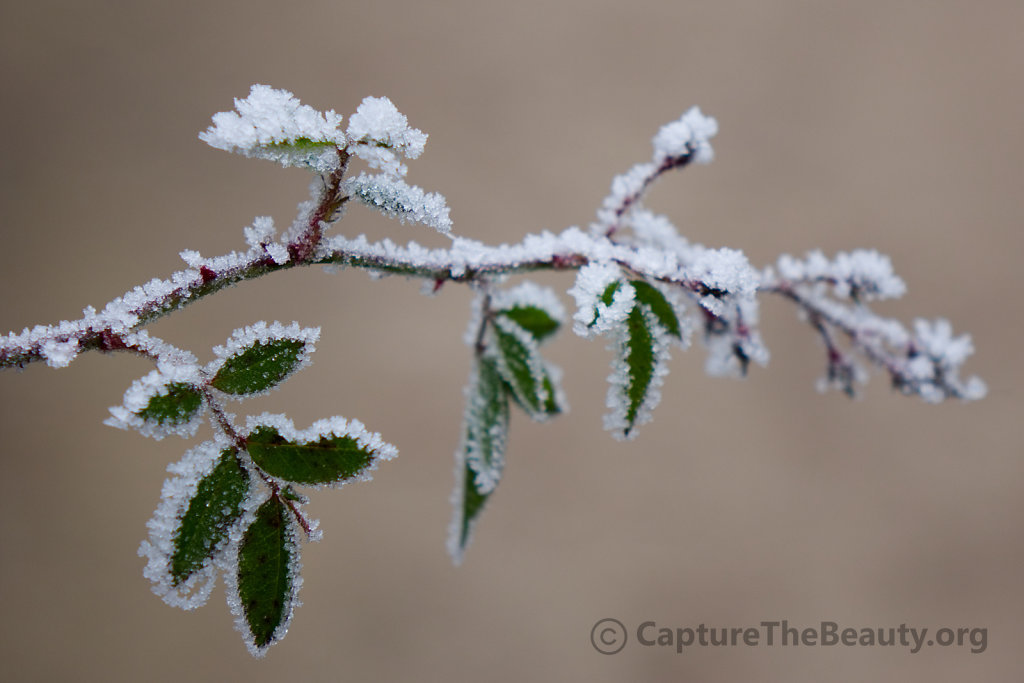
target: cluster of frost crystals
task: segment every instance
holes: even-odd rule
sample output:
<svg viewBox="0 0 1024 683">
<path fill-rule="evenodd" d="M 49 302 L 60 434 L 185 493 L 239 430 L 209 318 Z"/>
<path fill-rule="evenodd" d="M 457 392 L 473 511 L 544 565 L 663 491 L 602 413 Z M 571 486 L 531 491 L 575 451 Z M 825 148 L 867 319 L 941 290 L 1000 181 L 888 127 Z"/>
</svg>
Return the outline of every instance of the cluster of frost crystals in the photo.
<svg viewBox="0 0 1024 683">
<path fill-rule="evenodd" d="M 276 233 L 273 218 L 268 216 L 257 216 L 254 220 L 252 226 L 244 228 L 244 232 L 246 243 L 253 248 L 267 244 L 273 239 Z"/>
<path fill-rule="evenodd" d="M 925 401 L 937 403 L 948 397 L 951 388 L 964 400 L 977 400 L 983 398 L 987 392 L 987 387 L 981 379 L 973 376 L 965 381 L 959 379 L 959 369 L 974 350 L 970 335 L 953 336 L 951 324 L 945 318 L 932 321 L 917 319 L 914 325 L 914 338 L 907 367 L 914 389 Z M 908 390 L 913 387 L 901 387 Z"/>
<path fill-rule="evenodd" d="M 409 221 L 423 224 L 447 235 L 451 232 L 452 223 L 444 196 L 438 193 L 427 193 L 418 186 L 412 186 L 400 179 L 386 173 L 371 175 L 365 173 L 345 181 L 344 188 L 347 194 L 351 197 L 391 218 L 396 218 L 403 222 Z"/>
<path fill-rule="evenodd" d="M 52 339 L 48 339 L 43 344 L 42 349 L 42 353 L 45 358 L 48 365 L 54 368 L 62 368 L 68 366 L 74 358 L 78 355 L 79 347 L 77 340 L 73 339 L 62 341 Z"/>
<path fill-rule="evenodd" d="M 366 97 L 350 118 L 347 135 L 351 142 L 349 151 L 367 162 L 371 168 L 377 168 L 394 177 L 400 177 L 406 174 L 407 168 L 399 162 L 399 155 L 415 160 L 422 152 L 428 136 L 420 130 L 409 127 L 407 119 L 387 97 Z"/>
<path fill-rule="evenodd" d="M 346 146 L 346 137 L 339 127 L 343 118 L 332 110 L 322 113 L 302 103 L 289 92 L 258 84 L 252 86 L 249 96 L 243 99 L 235 99 L 236 111 L 215 113 L 212 126 L 198 136 L 214 148 L 240 153 L 246 156 L 272 160 L 286 166 L 308 166 L 321 173 L 333 171 L 339 166 L 338 150 Z"/>
<path fill-rule="evenodd" d="M 654 149 L 654 162 L 660 162 L 667 159 L 693 155 L 693 161 L 697 163 L 710 163 L 713 159 L 713 150 L 709 140 L 719 132 L 716 120 L 701 113 L 700 108 L 695 106 L 690 109 L 677 121 L 664 125 L 655 136 L 652 142 Z"/>
<path fill-rule="evenodd" d="M 290 256 L 286 246 L 279 242 L 274 241 L 276 230 L 273 219 L 268 216 L 259 216 L 255 218 L 252 226 L 244 228 L 245 241 L 250 246 L 250 253 L 255 255 L 262 251 L 271 257 L 275 264 L 282 265 L 290 261 Z"/>
<path fill-rule="evenodd" d="M 274 427 L 286 441 L 303 444 L 316 442 L 324 438 L 352 438 L 360 448 L 370 453 L 373 457 L 372 462 L 356 476 L 326 486 L 332 488 L 338 488 L 350 482 L 372 480 L 372 473 L 380 462 L 394 459 L 398 454 L 398 448 L 384 441 L 379 433 L 370 431 L 357 419 L 348 420 L 339 416 L 318 420 L 305 430 L 296 429 L 292 420 L 283 414 L 264 413 L 254 416 L 246 416 L 246 435 L 262 426 Z M 315 488 L 322 488 L 317 485 L 303 485 Z"/>
<path fill-rule="evenodd" d="M 861 249 L 850 252 L 839 252 L 831 261 L 819 250 L 809 252 L 804 259 L 797 259 L 787 254 L 781 256 L 776 264 L 778 276 L 789 283 L 832 283 L 837 298 L 846 299 L 850 298 L 864 300 L 895 298 L 901 297 L 906 291 L 905 282 L 894 273 L 890 258 L 874 250 Z M 770 278 L 774 274 L 770 269 L 767 274 Z"/>
<path fill-rule="evenodd" d="M 668 170 L 685 164 L 691 161 L 697 163 L 710 163 L 714 156 L 710 140 L 718 131 L 717 121 L 701 113 L 698 107 L 692 107 L 678 120 L 662 127 L 652 140 L 653 152 L 651 162 L 638 164 L 613 179 L 610 192 L 597 213 L 597 221 L 591 226 L 592 234 L 611 234 L 618 228 L 621 220 L 628 217 L 629 213 L 637 209 L 645 191 L 655 179 Z"/>
<path fill-rule="evenodd" d="M 568 292 L 575 300 L 577 309 L 573 317 L 573 329 L 576 334 L 585 338 L 605 333 L 618 326 L 626 319 L 633 307 L 635 296 L 635 290 L 622 280 L 622 273 L 619 267 L 612 263 L 588 263 L 578 271 L 574 285 Z M 620 283 L 609 306 L 600 299 L 608 287 L 616 282 Z"/>
<path fill-rule="evenodd" d="M 225 441 L 207 441 L 188 451 L 182 460 L 169 466 L 168 471 L 176 476 L 165 481 L 160 502 L 152 518 L 147 522 L 148 538 L 141 543 L 138 554 L 148 561 L 143 573 L 152 583 L 151 590 L 169 605 L 191 610 L 205 604 L 215 584 L 218 567 L 216 562 L 211 561 L 180 584 L 175 585 L 172 573 L 172 556 L 174 552 L 174 539 L 180 528 L 181 521 L 197 491 L 199 482 L 213 471 L 223 450 L 230 445 Z M 217 548 L 215 555 L 223 548 Z"/>
<path fill-rule="evenodd" d="M 725 303 L 722 298 L 723 293 L 734 298 L 752 300 L 756 294 L 760 279 L 757 271 L 753 269 L 742 251 L 726 248 L 704 249 L 700 259 L 696 259 L 685 269 L 688 275 L 699 282 L 711 292 L 700 299 L 700 304 L 711 313 L 717 316 L 723 315 L 725 311 Z"/>
</svg>

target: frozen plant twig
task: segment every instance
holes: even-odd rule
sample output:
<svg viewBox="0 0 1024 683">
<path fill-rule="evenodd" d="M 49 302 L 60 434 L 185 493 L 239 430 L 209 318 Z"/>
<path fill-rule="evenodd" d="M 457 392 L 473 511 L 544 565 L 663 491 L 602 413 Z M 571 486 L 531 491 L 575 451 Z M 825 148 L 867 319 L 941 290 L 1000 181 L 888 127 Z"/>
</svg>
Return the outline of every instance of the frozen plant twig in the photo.
<svg viewBox="0 0 1024 683">
<path fill-rule="evenodd" d="M 853 394 L 872 364 L 886 372 L 895 388 L 928 401 L 981 399 L 986 389 L 979 378 L 960 379 L 960 369 L 973 350 L 969 336 L 954 337 L 948 321 L 915 321 L 912 331 L 871 311 L 870 303 L 906 292 L 888 258 L 872 251 L 780 258 L 775 265 L 757 271 L 740 250 L 690 244 L 667 218 L 643 206 L 646 190 L 668 171 L 710 161 L 717 123 L 694 107 L 654 135 L 652 158 L 617 177 L 588 231 L 576 228 L 530 235 L 517 244 L 491 246 L 454 234 L 445 197 L 408 184 L 403 161 L 421 155 L 426 139 L 387 98 L 366 98 L 341 131 L 342 116 L 303 105 L 290 93 L 258 85 L 229 112 L 217 114 L 201 138 L 214 147 L 314 171 L 310 200 L 301 203 L 292 225 L 278 238 L 272 218 L 259 216 L 244 230 L 246 250 L 209 258 L 189 249 L 180 253 L 187 268 L 135 288 L 77 320 L 39 326 L 0 338 L 0 369 L 38 362 L 64 368 L 84 351 L 127 351 L 154 361 L 155 370 L 133 383 L 106 423 L 156 438 L 193 435 L 205 417 L 216 433 L 173 466 L 141 550 L 154 591 L 170 604 L 192 609 L 206 601 L 218 573 L 224 576 L 230 606 L 250 651 L 260 656 L 286 633 L 301 585 L 300 540 L 319 540 L 318 524 L 302 512 L 308 498 L 297 489 L 334 487 L 368 479 L 378 464 L 398 452 L 357 421 L 332 416 L 300 430 L 285 415 L 248 416 L 241 429 L 225 406 L 271 390 L 310 362 L 320 329 L 261 322 L 238 329 L 205 366 L 193 354 L 149 336 L 144 328 L 155 320 L 232 285 L 295 267 L 318 265 L 423 279 L 434 292 L 446 282 L 469 284 L 477 293 L 465 339 L 473 354 L 456 475 L 448 549 L 458 563 L 505 468 L 510 411 L 515 407 L 539 422 L 566 412 L 560 370 L 543 358 L 541 349 L 568 317 L 556 292 L 528 282 L 504 288 L 507 278 L 540 270 L 574 271 L 572 329 L 580 338 L 605 337 L 612 355 L 605 425 L 618 438 L 631 439 L 652 416 L 669 370 L 670 351 L 687 349 L 696 334 L 707 348 L 707 370 L 713 374 L 745 375 L 751 363 L 766 365 L 769 354 L 757 330 L 759 294 L 773 294 L 790 301 L 825 344 L 826 372 L 819 386 Z M 444 249 L 328 233 L 354 202 L 404 222 L 428 226 L 452 240 Z M 347 176 L 353 159 L 377 172 Z"/>
</svg>

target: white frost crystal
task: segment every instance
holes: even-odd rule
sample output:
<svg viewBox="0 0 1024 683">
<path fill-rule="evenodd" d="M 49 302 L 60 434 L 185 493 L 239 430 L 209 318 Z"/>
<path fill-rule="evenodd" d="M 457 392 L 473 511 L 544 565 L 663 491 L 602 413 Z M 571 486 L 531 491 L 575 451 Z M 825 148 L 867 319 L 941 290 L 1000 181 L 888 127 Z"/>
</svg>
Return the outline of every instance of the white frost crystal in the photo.
<svg viewBox="0 0 1024 683">
<path fill-rule="evenodd" d="M 713 160 L 713 151 L 709 141 L 718 133 L 718 126 L 716 120 L 701 113 L 699 107 L 692 107 L 677 121 L 664 125 L 655 136 L 653 140 L 654 154 L 654 162 L 660 162 L 667 158 L 684 156 L 692 153 L 696 163 L 708 163 Z"/>
<path fill-rule="evenodd" d="M 610 306 L 599 299 L 609 286 L 622 280 L 622 273 L 619 267 L 610 263 L 590 263 L 579 270 L 574 286 L 568 292 L 576 301 L 577 309 L 573 317 L 573 329 L 576 334 L 584 338 L 605 333 L 626 319 L 633 306 L 635 292 L 632 287 L 623 281 L 615 292 Z"/>
<path fill-rule="evenodd" d="M 200 139 L 215 148 L 279 162 L 284 166 L 308 166 L 321 173 L 333 171 L 339 164 L 338 149 L 346 146 L 346 137 L 339 127 L 343 118 L 332 110 L 322 113 L 302 103 L 289 92 L 258 84 L 252 86 L 249 96 L 243 99 L 235 99 L 236 111 L 215 113 L 212 126 L 199 135 Z"/>
<path fill-rule="evenodd" d="M 409 127 L 406 117 L 398 111 L 394 104 L 386 97 L 366 97 L 350 118 L 347 134 L 352 143 L 350 150 L 369 164 L 371 168 L 377 168 L 390 175 L 398 177 L 406 175 L 407 168 L 398 161 L 398 154 L 414 160 L 422 153 L 428 136 L 420 130 Z"/>
</svg>

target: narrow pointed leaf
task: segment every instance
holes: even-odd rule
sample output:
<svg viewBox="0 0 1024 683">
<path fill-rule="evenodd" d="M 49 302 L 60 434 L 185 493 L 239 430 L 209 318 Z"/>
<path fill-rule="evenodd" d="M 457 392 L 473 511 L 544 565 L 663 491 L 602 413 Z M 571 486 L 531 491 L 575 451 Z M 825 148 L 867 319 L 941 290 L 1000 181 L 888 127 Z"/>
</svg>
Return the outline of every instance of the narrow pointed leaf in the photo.
<svg viewBox="0 0 1024 683">
<path fill-rule="evenodd" d="M 453 518 L 449 533 L 448 548 L 455 562 L 460 562 L 477 519 L 482 512 L 485 503 L 497 486 L 503 470 L 509 420 L 509 390 L 491 358 L 478 357 L 468 390 L 463 443 L 457 455 L 456 489 L 453 495 Z"/>
<path fill-rule="evenodd" d="M 374 449 L 360 444 L 357 438 L 347 436 L 323 435 L 318 440 L 303 441 L 287 439 L 275 426 L 260 425 L 247 436 L 247 450 L 257 466 L 270 475 L 297 484 L 328 484 L 337 483 L 361 475 L 375 463 L 377 456 Z"/>
<path fill-rule="evenodd" d="M 480 493 L 477 480 L 478 474 L 466 464 L 462 468 L 461 485 L 453 498 L 454 508 L 454 516 L 449 538 L 448 549 L 455 563 L 460 563 L 471 540 L 474 527 L 489 498 L 493 493 L 493 489 L 486 493 Z"/>
<path fill-rule="evenodd" d="M 245 532 L 238 550 L 237 583 L 238 593 L 244 620 L 251 637 L 251 643 L 258 652 L 283 637 L 294 597 L 298 559 L 298 550 L 291 516 L 277 496 L 270 498 L 257 509 L 254 520 Z"/>
<path fill-rule="evenodd" d="M 493 360 L 480 357 L 474 378 L 476 383 L 467 394 L 466 427 L 464 449 L 467 466 L 480 475 L 478 484 L 487 490 L 496 486 L 504 466 L 504 454 L 506 445 L 509 419 L 508 390 Z"/>
<path fill-rule="evenodd" d="M 559 322 L 546 311 L 537 306 L 525 306 L 514 306 L 514 307 L 500 311 L 499 315 L 504 315 L 531 334 L 537 342 L 544 341 L 558 330 Z"/>
<path fill-rule="evenodd" d="M 626 388 L 628 403 L 626 413 L 627 425 L 624 431 L 627 435 L 634 426 L 640 409 L 650 387 L 654 372 L 655 359 L 653 346 L 654 340 L 650 329 L 640 307 L 635 305 L 627 320 L 628 334 L 626 360 L 628 371 L 628 384 Z"/>
<path fill-rule="evenodd" d="M 186 382 L 174 382 L 166 385 L 166 393 L 151 396 L 147 404 L 135 413 L 143 420 L 154 422 L 162 426 L 182 425 L 193 419 L 202 407 L 202 395 L 196 387 Z"/>
<path fill-rule="evenodd" d="M 249 489 L 249 478 L 238 462 L 236 449 L 229 448 L 222 451 L 218 463 L 211 472 L 199 481 L 196 491 L 190 501 L 172 541 L 173 552 L 170 558 L 170 573 L 175 586 L 179 585 L 200 569 L 210 560 L 220 544 L 227 536 L 228 530 L 241 514 L 241 505 Z"/>
<path fill-rule="evenodd" d="M 636 293 L 636 302 L 647 305 L 658 321 L 668 333 L 677 338 L 682 339 L 681 327 L 675 311 L 663 293 L 655 287 L 643 280 L 634 280 L 630 282 Z"/>
<path fill-rule="evenodd" d="M 212 386 L 228 394 L 243 395 L 258 393 L 273 387 L 293 372 L 301 365 L 306 354 L 306 344 L 303 340 L 283 338 L 253 343 L 225 360 L 211 382 Z"/>
</svg>

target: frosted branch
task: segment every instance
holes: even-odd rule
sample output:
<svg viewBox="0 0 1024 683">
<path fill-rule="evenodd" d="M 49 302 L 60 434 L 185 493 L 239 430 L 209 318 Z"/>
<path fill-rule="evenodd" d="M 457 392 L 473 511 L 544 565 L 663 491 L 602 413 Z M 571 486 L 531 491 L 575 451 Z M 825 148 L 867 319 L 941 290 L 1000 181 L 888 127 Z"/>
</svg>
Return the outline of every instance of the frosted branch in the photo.
<svg viewBox="0 0 1024 683">
<path fill-rule="evenodd" d="M 232 285 L 296 267 L 319 265 L 330 271 L 355 268 L 376 276 L 397 275 L 424 280 L 424 291 L 435 292 L 448 282 L 468 285 L 476 291 L 465 339 L 473 354 L 459 449 L 448 547 L 456 564 L 461 560 L 481 514 L 505 471 L 511 410 L 521 410 L 534 421 L 545 421 L 567 411 L 559 368 L 545 360 L 542 347 L 566 321 L 566 312 L 556 292 L 527 281 L 506 289 L 506 278 L 539 270 L 574 271 L 572 330 L 582 337 L 604 336 L 612 353 L 604 425 L 619 439 L 633 439 L 659 403 L 672 348 L 686 349 L 700 330 L 709 374 L 743 376 L 752 364 L 766 365 L 770 355 L 757 330 L 761 294 L 776 295 L 791 303 L 824 343 L 826 368 L 818 387 L 853 394 L 868 376 L 862 364 L 881 367 L 897 390 L 929 401 L 981 399 L 986 385 L 976 377 L 961 379 L 960 370 L 974 349 L 969 335 L 954 335 L 948 320 L 915 320 L 911 329 L 875 313 L 869 304 L 906 293 L 887 256 L 869 250 L 779 258 L 774 265 L 757 271 L 739 249 L 691 244 L 668 219 L 642 206 L 649 187 L 668 171 L 712 160 L 717 123 L 694 107 L 654 135 L 652 158 L 616 177 L 590 228 L 531 234 L 516 244 L 489 245 L 454 234 L 445 197 L 407 183 L 405 160 L 419 157 L 427 140 L 387 98 L 365 98 L 342 133 L 340 115 L 314 111 L 287 92 L 257 85 L 232 111 L 217 114 L 201 138 L 213 147 L 316 171 L 309 199 L 300 203 L 292 225 L 279 236 L 272 219 L 261 215 L 243 229 L 245 248 L 212 258 L 182 250 L 185 268 L 164 279 L 154 279 L 75 319 L 0 336 L 0 369 L 40 362 L 62 369 L 84 351 L 125 351 L 149 359 L 157 367 L 130 386 L 106 423 L 157 438 L 194 435 L 204 416 L 212 423 L 214 439 L 188 452 L 172 472 L 139 553 L 149 560 L 144 573 L 167 603 L 191 609 L 207 599 L 217 572 L 223 571 L 230 605 L 250 652 L 260 657 L 286 634 L 301 584 L 300 528 L 310 542 L 320 539 L 318 524 L 301 509 L 309 500 L 294 487 L 331 488 L 369 479 L 379 462 L 396 457 L 397 450 L 357 421 L 332 416 L 299 430 L 286 415 L 249 415 L 241 429 L 224 403 L 265 394 L 310 363 L 320 329 L 261 322 L 237 329 L 204 366 L 190 353 L 147 334 L 147 324 Z M 330 233 L 351 201 L 400 221 L 424 224 L 452 238 L 442 249 Z M 346 177 L 352 160 L 379 171 Z"/>
</svg>

